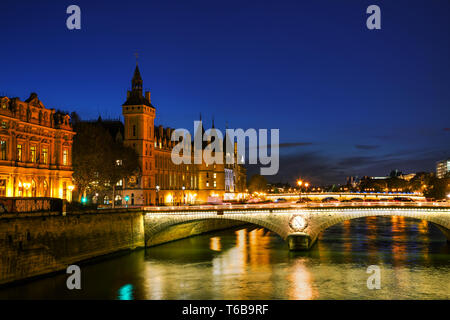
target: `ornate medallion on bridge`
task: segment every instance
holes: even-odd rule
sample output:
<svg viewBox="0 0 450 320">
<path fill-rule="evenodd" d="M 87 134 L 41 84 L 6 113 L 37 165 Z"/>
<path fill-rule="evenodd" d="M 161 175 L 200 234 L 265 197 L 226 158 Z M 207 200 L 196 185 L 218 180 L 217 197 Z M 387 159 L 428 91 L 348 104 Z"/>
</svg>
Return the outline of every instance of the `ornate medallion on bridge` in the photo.
<svg viewBox="0 0 450 320">
<path fill-rule="evenodd" d="M 304 230 L 308 224 L 308 223 L 304 216 L 300 215 L 294 215 L 291 219 L 289 224 L 292 230 L 299 232 Z"/>
</svg>

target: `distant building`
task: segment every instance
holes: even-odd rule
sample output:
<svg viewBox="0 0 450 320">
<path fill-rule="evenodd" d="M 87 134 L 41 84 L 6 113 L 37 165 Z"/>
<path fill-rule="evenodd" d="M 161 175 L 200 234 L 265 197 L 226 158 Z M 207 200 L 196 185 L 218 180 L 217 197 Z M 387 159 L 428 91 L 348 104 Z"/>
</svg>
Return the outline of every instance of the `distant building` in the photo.
<svg viewBox="0 0 450 320">
<path fill-rule="evenodd" d="M 437 161 L 436 170 L 436 176 L 439 178 L 443 178 L 450 170 L 450 159 L 445 159 L 447 160 L 442 160 L 438 162 Z"/>
<path fill-rule="evenodd" d="M 409 181 L 416 176 L 416 173 L 410 173 L 408 174 L 402 174 L 399 176 L 397 177 L 404 180 Z"/>
<path fill-rule="evenodd" d="M 71 201 L 73 187 L 72 180 L 72 143 L 75 133 L 72 128 L 69 115 L 52 109 L 47 109 L 39 99 L 36 93 L 32 93 L 29 98 L 22 102 L 19 98 L 11 98 L 4 96 L 0 96 L 0 196 L 15 197 L 49 197 L 65 199 Z"/>
<path fill-rule="evenodd" d="M 360 182 L 360 178 L 357 176 L 348 176 L 346 180 L 346 186 L 352 186 L 350 187 L 355 188 L 359 186 Z"/>
<path fill-rule="evenodd" d="M 136 205 L 164 204 L 169 205 L 214 202 L 224 199 L 229 200 L 238 200 L 245 191 L 246 183 L 246 172 L 244 167 L 237 163 L 237 145 L 234 144 L 233 154 L 227 154 L 223 157 L 234 157 L 234 164 L 216 164 L 208 165 L 204 161 L 200 164 L 194 164 L 193 158 L 190 164 L 175 165 L 171 159 L 171 152 L 176 143 L 170 139 L 174 129 L 161 126 L 155 126 L 156 109 L 151 102 L 150 92 L 143 92 L 143 81 L 137 65 L 132 80 L 132 88 L 127 93 L 127 98 L 122 107 L 122 112 L 124 119 L 123 138 L 124 144 L 133 148 L 139 156 L 140 172 L 124 181 L 119 181 L 122 192 L 116 196 L 115 201 L 119 201 L 129 196 L 129 204 Z M 203 134 L 203 127 L 193 134 Z"/>
</svg>

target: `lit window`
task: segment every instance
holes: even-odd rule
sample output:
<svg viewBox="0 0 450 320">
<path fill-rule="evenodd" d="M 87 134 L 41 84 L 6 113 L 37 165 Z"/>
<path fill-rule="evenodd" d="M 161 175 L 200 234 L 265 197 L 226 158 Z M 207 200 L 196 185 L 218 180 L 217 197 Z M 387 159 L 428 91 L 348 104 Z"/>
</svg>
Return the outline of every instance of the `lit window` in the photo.
<svg viewBox="0 0 450 320">
<path fill-rule="evenodd" d="M 2 140 L 1 142 L 0 140 L 0 154 L 1 160 L 6 160 L 7 158 L 7 146 L 6 141 Z"/>
<path fill-rule="evenodd" d="M 48 150 L 47 148 L 43 148 L 42 151 L 42 156 L 43 164 L 47 164 L 48 162 Z"/>
<path fill-rule="evenodd" d="M 216 186 L 216 181 L 214 181 L 214 189 Z"/>
<path fill-rule="evenodd" d="M 63 165 L 68 165 L 68 153 L 67 149 L 64 149 L 63 152 Z"/>
<path fill-rule="evenodd" d="M 30 149 L 30 161 L 33 163 L 37 162 L 36 161 L 36 146 L 31 146 Z"/>
<path fill-rule="evenodd" d="M 22 146 L 21 144 L 17 144 L 16 155 L 16 160 L 20 162 L 22 161 Z"/>
<path fill-rule="evenodd" d="M 215 174 L 214 172 L 213 177 L 216 178 L 216 173 Z"/>
<path fill-rule="evenodd" d="M 209 187 L 209 182 L 206 182 L 206 187 Z"/>
</svg>

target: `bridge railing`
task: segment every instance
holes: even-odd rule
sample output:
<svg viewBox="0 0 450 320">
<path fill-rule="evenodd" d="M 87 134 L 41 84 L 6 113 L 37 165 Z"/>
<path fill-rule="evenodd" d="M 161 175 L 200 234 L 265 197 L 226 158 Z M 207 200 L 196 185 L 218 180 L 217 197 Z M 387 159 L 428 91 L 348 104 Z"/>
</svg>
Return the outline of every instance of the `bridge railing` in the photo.
<svg viewBox="0 0 450 320">
<path fill-rule="evenodd" d="M 241 209 L 245 210 L 258 209 L 270 209 L 293 208 L 319 208 L 368 207 L 437 207 L 450 208 L 450 203 L 446 202 L 393 202 L 388 201 L 384 202 L 340 202 L 318 203 L 276 203 L 254 204 L 244 204 L 222 205 L 205 205 L 183 206 L 158 206 L 144 207 L 143 211 L 156 212 L 190 211 L 225 210 L 237 210 Z"/>
</svg>

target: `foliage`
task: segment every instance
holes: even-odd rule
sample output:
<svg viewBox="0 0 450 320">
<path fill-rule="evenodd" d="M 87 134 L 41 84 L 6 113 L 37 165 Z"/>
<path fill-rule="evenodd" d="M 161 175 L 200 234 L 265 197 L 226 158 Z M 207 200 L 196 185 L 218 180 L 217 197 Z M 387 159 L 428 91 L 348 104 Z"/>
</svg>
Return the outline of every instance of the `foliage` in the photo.
<svg viewBox="0 0 450 320">
<path fill-rule="evenodd" d="M 445 177 L 440 179 L 436 177 L 432 177 L 430 183 L 424 193 L 425 197 L 438 200 L 439 199 L 446 199 L 448 194 L 449 188 L 450 179 Z"/>
<path fill-rule="evenodd" d="M 111 189 L 114 191 L 115 184 L 121 179 L 133 174 L 138 168 L 138 156 L 134 150 L 113 139 L 107 130 L 97 123 L 79 121 L 73 126 L 76 133 L 73 144 L 73 167 L 74 169 L 73 178 L 79 192 L 79 200 L 84 192 L 94 192 L 103 193 Z M 122 160 L 118 164 L 117 160 Z"/>
<path fill-rule="evenodd" d="M 265 192 L 267 188 L 267 181 L 265 177 L 261 175 L 257 174 L 256 174 L 251 177 L 249 182 L 248 184 L 248 188 L 251 193 L 256 192 Z"/>
</svg>

